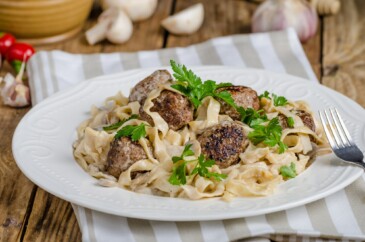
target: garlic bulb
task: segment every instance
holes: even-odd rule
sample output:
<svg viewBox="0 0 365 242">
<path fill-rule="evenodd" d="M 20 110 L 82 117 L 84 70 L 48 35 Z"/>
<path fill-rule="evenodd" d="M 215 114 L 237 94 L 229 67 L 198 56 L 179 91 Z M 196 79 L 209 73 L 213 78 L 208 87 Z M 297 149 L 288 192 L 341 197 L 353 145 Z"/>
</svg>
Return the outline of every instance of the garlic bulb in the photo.
<svg viewBox="0 0 365 242">
<path fill-rule="evenodd" d="M 140 21 L 145 20 L 152 16 L 156 9 L 158 2 L 158 0 L 102 0 L 101 3 L 103 9 L 114 8 L 125 11 L 125 12 L 130 18 L 133 22 L 137 22 Z"/>
<path fill-rule="evenodd" d="M 13 74 L 7 73 L 4 78 L 0 78 L 0 84 L 2 84 L 2 87 L 0 93 L 4 104 L 13 107 L 24 107 L 30 105 L 31 102 L 30 97 L 30 92 L 29 87 L 23 84 L 22 77 L 24 73 L 25 66 L 25 62 L 23 62 L 23 63 L 20 70 L 18 75 L 14 78 Z"/>
<path fill-rule="evenodd" d="M 277 30 L 281 30 L 289 27 L 293 27 L 296 31 L 300 40 L 303 42 L 307 41 L 310 38 L 316 33 L 317 28 L 318 18 L 315 10 L 309 3 L 304 0 L 268 0 L 261 4 L 255 12 L 252 21 L 252 32 L 263 32 Z"/>
<path fill-rule="evenodd" d="M 181 11 L 174 15 L 170 16 L 162 21 L 161 24 L 163 27 L 171 33 L 178 35 L 182 35 L 191 34 L 195 32 L 200 28 L 203 23 L 204 17 L 204 8 L 202 3 L 198 3 Z"/>
</svg>

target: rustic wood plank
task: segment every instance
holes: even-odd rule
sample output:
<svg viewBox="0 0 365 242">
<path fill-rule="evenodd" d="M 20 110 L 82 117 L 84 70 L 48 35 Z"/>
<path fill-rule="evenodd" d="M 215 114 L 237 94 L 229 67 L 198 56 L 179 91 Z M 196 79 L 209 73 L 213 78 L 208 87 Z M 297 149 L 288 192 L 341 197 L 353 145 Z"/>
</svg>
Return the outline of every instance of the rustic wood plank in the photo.
<svg viewBox="0 0 365 242">
<path fill-rule="evenodd" d="M 304 50 L 309 61 L 316 75 L 318 80 L 321 81 L 322 77 L 321 69 L 322 67 L 321 59 L 322 45 L 322 19 L 319 19 L 318 29 L 317 30 L 316 35 L 305 43 L 303 45 Z"/>
<path fill-rule="evenodd" d="M 29 218 L 28 227 L 25 232 L 24 241 L 81 241 L 81 235 L 74 212 L 70 204 L 58 198 L 39 188 L 38 188 L 31 213 Z"/>
<path fill-rule="evenodd" d="M 338 15 L 324 18 L 323 47 L 323 84 L 342 93 L 358 102 L 361 106 L 365 107 L 365 34 L 365 1 L 361 0 L 342 0 L 341 5 L 341 9 Z"/>
</svg>

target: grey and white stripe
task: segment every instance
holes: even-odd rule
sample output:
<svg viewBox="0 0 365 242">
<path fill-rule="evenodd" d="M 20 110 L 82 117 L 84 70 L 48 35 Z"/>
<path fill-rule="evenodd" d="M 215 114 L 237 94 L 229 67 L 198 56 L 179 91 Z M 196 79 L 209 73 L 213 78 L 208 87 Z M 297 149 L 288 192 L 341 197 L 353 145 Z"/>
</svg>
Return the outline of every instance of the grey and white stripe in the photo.
<svg viewBox="0 0 365 242">
<path fill-rule="evenodd" d="M 83 241 L 154 241 L 158 242 L 173 241 L 183 242 L 198 241 L 226 241 L 243 240 L 255 236 L 264 237 L 279 241 L 358 241 L 365 240 L 365 218 L 364 213 L 365 175 L 346 188 L 324 199 L 302 206 L 288 210 L 260 216 L 220 221 L 198 222 L 165 222 L 134 219 L 114 216 L 101 213 L 73 205 L 83 236 Z M 190 66 L 203 65 L 225 65 L 241 67 L 260 68 L 300 76 L 312 81 L 318 81 L 294 31 L 290 29 L 286 31 L 247 35 L 238 35 L 216 38 L 193 46 L 131 53 L 121 53 L 82 55 L 69 54 L 61 51 L 39 52 L 29 61 L 28 70 L 33 106 L 55 92 L 66 89 L 80 82 L 96 76 L 142 67 L 159 67 L 168 64 L 170 59 L 176 59 L 180 62 Z"/>
</svg>

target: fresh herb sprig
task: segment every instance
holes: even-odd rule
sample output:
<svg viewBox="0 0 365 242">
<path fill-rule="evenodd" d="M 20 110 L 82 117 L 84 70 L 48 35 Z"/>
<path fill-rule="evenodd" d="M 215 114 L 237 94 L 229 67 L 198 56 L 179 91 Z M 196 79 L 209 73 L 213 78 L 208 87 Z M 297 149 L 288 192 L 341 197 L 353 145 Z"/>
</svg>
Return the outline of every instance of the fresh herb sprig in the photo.
<svg viewBox="0 0 365 242">
<path fill-rule="evenodd" d="M 136 126 L 132 125 L 128 125 L 124 127 L 117 131 L 116 135 L 113 137 L 116 139 L 118 139 L 122 137 L 131 137 L 131 140 L 134 141 L 138 141 L 140 138 L 145 137 L 146 137 L 146 128 L 145 130 L 146 125 L 144 123 L 140 123 L 142 124 Z"/>
<path fill-rule="evenodd" d="M 271 97 L 270 98 L 270 93 L 267 91 L 266 91 L 258 97 L 261 99 L 264 98 L 271 99 L 273 100 L 274 106 L 283 106 L 287 104 L 288 102 L 288 100 L 283 96 L 279 96 L 273 93 L 271 93 Z"/>
<path fill-rule="evenodd" d="M 255 109 L 249 108 L 245 109 L 242 107 L 238 107 L 235 109 L 239 112 L 241 121 L 244 123 L 245 123 L 251 127 L 253 127 L 262 123 L 268 121 L 268 119 L 266 115 L 262 109 L 257 111 Z"/>
<path fill-rule="evenodd" d="M 290 166 L 281 166 L 279 170 L 280 173 L 283 177 L 284 178 L 288 179 L 296 177 L 297 173 L 296 172 L 296 168 L 295 163 L 291 162 Z"/>
<path fill-rule="evenodd" d="M 275 119 L 270 120 L 267 126 L 262 125 L 260 124 L 252 126 L 253 130 L 248 135 L 248 137 L 255 145 L 262 142 L 267 145 L 271 147 L 278 145 L 279 147 L 279 153 L 283 153 L 287 148 L 287 146 L 281 141 L 282 129 L 279 123 L 278 118 L 273 118 Z"/>
<path fill-rule="evenodd" d="M 231 83 L 223 83 L 217 84 L 215 81 L 209 80 L 203 82 L 200 77 L 194 74 L 192 70 L 188 70 L 185 65 L 177 64 L 174 60 L 170 60 L 171 67 L 174 72 L 173 75 L 176 79 L 177 83 L 172 85 L 171 87 L 179 91 L 188 97 L 190 101 L 191 101 L 195 108 L 198 108 L 204 98 L 208 96 L 216 97 L 220 98 L 224 101 L 231 105 L 234 105 L 234 101 L 230 94 L 226 91 L 218 92 L 216 90 L 222 87 L 231 86 Z"/>
<path fill-rule="evenodd" d="M 139 117 L 138 115 L 134 114 L 132 114 L 129 118 L 125 119 L 124 119 L 116 123 L 112 124 L 108 126 L 103 127 L 103 130 L 106 131 L 110 131 L 118 129 L 120 127 L 126 122 L 133 119 L 138 119 Z"/>
<path fill-rule="evenodd" d="M 236 109 L 240 116 L 241 121 L 251 126 L 267 121 L 267 118 L 265 114 L 263 114 L 263 110 L 257 111 L 251 108 L 244 109 L 243 107 L 237 105 L 231 95 L 228 91 L 221 91 L 219 92 L 216 90 L 222 87 L 232 86 L 232 83 L 223 83 L 217 84 L 215 81 L 209 80 L 203 82 L 200 77 L 194 74 L 192 70 L 188 70 L 185 65 L 177 64 L 174 60 L 170 60 L 171 67 L 174 72 L 173 76 L 174 76 L 178 82 L 171 87 L 181 92 L 188 97 L 193 104 L 195 108 L 198 108 L 201 103 L 202 99 L 208 96 L 212 96 L 214 98 L 219 98 L 232 107 Z"/>
<path fill-rule="evenodd" d="M 197 174 L 203 177 L 209 178 L 213 178 L 218 181 L 224 180 L 227 176 L 226 174 L 222 174 L 211 172 L 207 169 L 215 164 L 215 161 L 210 159 L 205 159 L 204 155 L 200 155 L 197 160 L 186 160 L 186 157 L 195 155 L 191 149 L 192 145 L 188 143 L 185 147 L 181 155 L 182 156 L 177 156 L 171 157 L 174 165 L 171 176 L 169 178 L 169 183 L 173 185 L 182 185 L 186 184 L 187 176 Z M 194 168 L 190 174 L 187 174 L 187 170 L 186 167 L 189 162 L 197 162 Z"/>
</svg>

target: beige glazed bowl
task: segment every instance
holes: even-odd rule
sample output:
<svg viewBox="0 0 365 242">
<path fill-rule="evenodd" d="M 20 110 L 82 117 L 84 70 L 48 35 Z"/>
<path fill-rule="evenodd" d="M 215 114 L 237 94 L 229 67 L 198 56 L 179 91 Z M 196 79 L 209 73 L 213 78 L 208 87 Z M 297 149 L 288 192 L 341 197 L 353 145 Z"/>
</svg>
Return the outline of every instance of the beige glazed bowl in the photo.
<svg viewBox="0 0 365 242">
<path fill-rule="evenodd" d="M 61 40 L 71 36 L 80 31 L 84 22 L 88 16 L 94 0 L 0 0 L 0 31 L 12 33 L 18 38 L 27 40 L 29 42 L 39 43 L 46 42 L 53 42 Z"/>
</svg>

